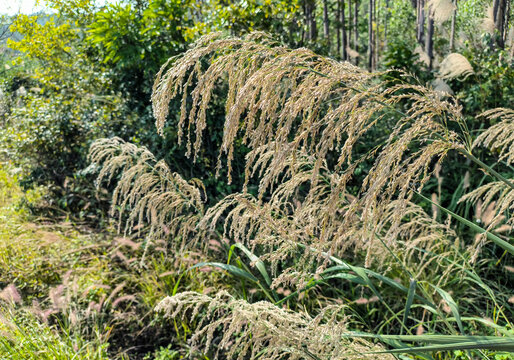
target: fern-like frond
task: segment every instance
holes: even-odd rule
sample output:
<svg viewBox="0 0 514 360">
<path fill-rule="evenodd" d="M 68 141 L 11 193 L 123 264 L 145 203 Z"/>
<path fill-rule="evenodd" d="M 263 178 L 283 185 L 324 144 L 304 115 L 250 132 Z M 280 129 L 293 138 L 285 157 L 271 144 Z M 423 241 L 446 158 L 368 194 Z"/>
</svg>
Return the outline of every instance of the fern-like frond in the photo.
<svg viewBox="0 0 514 360">
<path fill-rule="evenodd" d="M 192 292 L 184 292 L 162 300 L 155 309 L 160 312 L 167 318 L 174 319 L 181 318 L 185 321 L 199 320 L 191 340 L 192 345 L 206 352 L 216 347 L 216 359 L 221 353 L 229 359 L 265 359 L 269 360 L 288 359 L 335 359 L 339 360 L 362 359 L 394 359 L 391 354 L 369 354 L 384 349 L 363 340 L 351 340 L 343 336 L 347 331 L 344 319 L 344 308 L 340 306 L 326 306 L 319 315 L 314 317 L 302 312 L 296 312 L 278 307 L 269 302 L 262 301 L 253 304 L 234 298 L 225 292 L 221 292 L 212 297 Z"/>
</svg>

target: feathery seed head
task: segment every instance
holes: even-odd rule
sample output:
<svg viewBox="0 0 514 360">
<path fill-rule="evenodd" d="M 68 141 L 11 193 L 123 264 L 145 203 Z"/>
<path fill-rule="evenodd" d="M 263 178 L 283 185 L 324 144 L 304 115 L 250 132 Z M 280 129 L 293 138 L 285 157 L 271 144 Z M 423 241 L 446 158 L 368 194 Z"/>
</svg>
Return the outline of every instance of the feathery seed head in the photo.
<svg viewBox="0 0 514 360">
<path fill-rule="evenodd" d="M 456 53 L 451 53 L 442 61 L 440 65 L 439 74 L 440 78 L 445 79 L 457 78 L 462 76 L 464 79 L 473 74 L 474 72 L 472 66 L 466 58 L 460 54 Z"/>
<path fill-rule="evenodd" d="M 320 357 L 340 360 L 375 359 L 394 359 L 390 354 L 365 354 L 374 351 L 380 351 L 381 348 L 361 339 L 353 340 L 343 337 L 346 330 L 344 318 L 341 318 L 341 306 L 327 306 L 317 317 L 312 317 L 305 313 L 280 308 L 268 302 L 263 301 L 251 304 L 243 300 L 236 299 L 225 292 L 219 292 L 213 297 L 192 292 L 184 292 L 164 299 L 157 305 L 156 311 L 163 313 L 164 317 L 173 319 L 179 317 L 185 320 L 200 320 L 191 339 L 191 344 L 205 352 L 215 349 L 217 358 L 221 353 L 229 359 L 267 359 L 271 360 L 286 359 L 307 359 L 309 354 L 315 354 Z"/>
</svg>

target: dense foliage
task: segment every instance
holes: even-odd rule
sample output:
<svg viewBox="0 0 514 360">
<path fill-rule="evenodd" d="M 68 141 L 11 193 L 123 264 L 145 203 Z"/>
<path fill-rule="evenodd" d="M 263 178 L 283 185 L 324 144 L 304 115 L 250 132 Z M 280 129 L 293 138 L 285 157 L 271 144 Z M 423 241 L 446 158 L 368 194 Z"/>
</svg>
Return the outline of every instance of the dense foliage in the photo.
<svg viewBox="0 0 514 360">
<path fill-rule="evenodd" d="M 94 0 L 46 0 L 46 13 L 0 15 L 0 357 L 10 359 L 487 359 L 511 359 L 514 348 L 514 242 L 513 238 L 514 184 L 514 12 L 511 0 L 343 0 L 207 0 L 129 0 L 98 5 Z"/>
</svg>

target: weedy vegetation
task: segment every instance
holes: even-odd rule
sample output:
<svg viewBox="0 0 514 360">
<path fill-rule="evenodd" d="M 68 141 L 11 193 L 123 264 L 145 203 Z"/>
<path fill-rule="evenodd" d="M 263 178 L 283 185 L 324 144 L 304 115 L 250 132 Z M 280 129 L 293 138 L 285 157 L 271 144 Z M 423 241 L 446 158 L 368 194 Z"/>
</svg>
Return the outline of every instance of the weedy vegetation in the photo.
<svg viewBox="0 0 514 360">
<path fill-rule="evenodd" d="M 113 205 L 127 231 L 145 228 L 145 248 L 151 253 L 155 241 L 168 234 L 170 256 L 179 259 L 187 249 L 211 256 L 206 246 L 214 241 L 228 249 L 228 258 L 196 264 L 194 268 L 210 267 L 225 271 L 240 279 L 245 289 L 241 300 L 221 290 L 214 297 L 192 292 L 178 293 L 161 301 L 156 309 L 173 321 L 181 320 L 193 328 L 191 344 L 216 358 L 319 359 L 388 358 L 400 353 L 429 358 L 453 351 L 464 357 L 499 358 L 514 350 L 511 291 L 513 246 L 509 235 L 512 229 L 511 213 L 514 206 L 512 109 L 492 109 L 480 115 L 494 124 L 477 134 L 470 132 L 457 100 L 421 85 L 407 74 L 369 73 L 348 63 L 337 62 L 306 49 L 291 50 L 259 32 L 240 39 L 214 34 L 201 38 L 188 52 L 170 59 L 158 72 L 151 97 L 158 132 L 163 132 L 172 98 L 181 97 L 181 115 L 178 124 L 179 141 L 186 141 L 187 153 L 194 160 L 201 151 L 207 112 L 215 86 L 228 83 L 223 137 L 218 158 L 218 170 L 226 166 L 230 183 L 235 142 L 241 142 L 249 148 L 245 161 L 245 182 L 241 192 L 232 194 L 204 210 L 200 179 L 186 181 L 147 151 L 118 138 L 98 140 L 91 148 L 90 159 L 102 169 L 98 179 L 116 181 Z M 440 188 L 447 157 L 458 157 L 485 175 L 482 183 L 470 185 L 456 203 L 487 212 L 487 220 L 481 225 L 441 205 L 437 193 L 427 197 L 424 190 L 435 180 Z M 485 305 L 494 318 L 487 318 L 477 309 Z"/>
<path fill-rule="evenodd" d="M 363 359 L 514 360 L 514 108 L 514 31 L 511 25 L 514 8 L 511 0 L 358 1 L 313 0 L 233 1 L 132 0 L 100 6 L 92 0 L 46 0 L 53 14 L 0 16 L 0 359 L 157 360 L 358 360 Z"/>
</svg>

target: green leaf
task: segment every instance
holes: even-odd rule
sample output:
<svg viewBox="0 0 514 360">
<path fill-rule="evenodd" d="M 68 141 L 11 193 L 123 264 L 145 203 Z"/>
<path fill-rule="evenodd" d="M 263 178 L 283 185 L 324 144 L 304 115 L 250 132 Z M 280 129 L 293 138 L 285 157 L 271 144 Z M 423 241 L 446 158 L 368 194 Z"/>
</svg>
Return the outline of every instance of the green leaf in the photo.
<svg viewBox="0 0 514 360">
<path fill-rule="evenodd" d="M 255 276 L 250 273 L 235 266 L 228 264 L 219 263 L 215 262 L 203 262 L 195 265 L 189 268 L 188 271 L 197 268 L 208 266 L 216 267 L 226 271 L 236 276 L 250 281 L 256 283 L 259 281 Z"/>
<path fill-rule="evenodd" d="M 416 193 L 422 198 L 446 213 L 453 217 L 460 222 L 469 227 L 473 230 L 481 234 L 483 233 L 486 234 L 487 238 L 505 250 L 514 255 L 514 246 L 490 232 L 486 230 L 474 223 L 460 216 L 432 201 L 420 193 Z"/>
<path fill-rule="evenodd" d="M 237 248 L 243 251 L 248 258 L 249 258 L 251 262 L 253 262 L 260 273 L 262 275 L 268 286 L 271 286 L 271 280 L 264 264 L 262 260 L 241 243 L 237 243 L 231 246 L 231 250 L 232 252 L 234 248 Z"/>
<path fill-rule="evenodd" d="M 484 336 L 452 335 L 380 335 L 361 333 L 353 333 L 344 336 L 352 338 L 374 338 L 386 342 L 393 340 L 420 343 L 426 343 L 429 345 L 423 346 L 408 347 L 382 351 L 373 353 L 412 353 L 438 351 L 464 350 L 479 349 L 497 351 L 505 351 L 510 352 L 514 351 L 514 337 Z"/>
<path fill-rule="evenodd" d="M 456 320 L 458 326 L 461 333 L 464 333 L 464 330 L 461 319 L 457 304 L 449 293 L 433 284 L 428 284 L 431 286 L 435 289 L 446 302 L 450 308 Z"/>
<path fill-rule="evenodd" d="M 404 315 L 403 320 L 404 328 L 407 328 L 407 324 L 408 318 L 410 311 L 414 298 L 417 285 L 417 281 L 415 279 L 411 279 L 410 282 L 407 299 L 405 307 Z M 403 327 L 402 330 L 403 332 Z"/>
<path fill-rule="evenodd" d="M 375 353 L 415 353 L 420 352 L 443 351 L 466 350 L 478 349 L 485 350 L 514 352 L 514 339 L 506 339 L 504 340 L 478 341 L 463 342 L 443 344 L 432 345 L 413 347 L 389 350 Z"/>
</svg>

